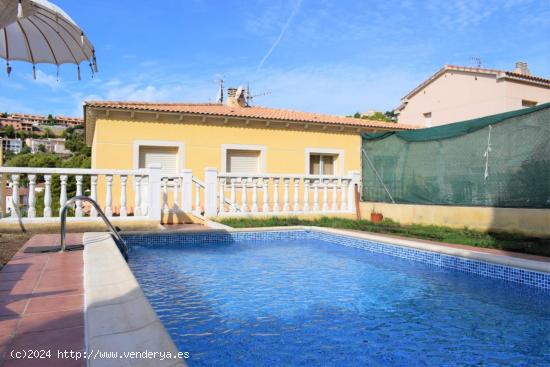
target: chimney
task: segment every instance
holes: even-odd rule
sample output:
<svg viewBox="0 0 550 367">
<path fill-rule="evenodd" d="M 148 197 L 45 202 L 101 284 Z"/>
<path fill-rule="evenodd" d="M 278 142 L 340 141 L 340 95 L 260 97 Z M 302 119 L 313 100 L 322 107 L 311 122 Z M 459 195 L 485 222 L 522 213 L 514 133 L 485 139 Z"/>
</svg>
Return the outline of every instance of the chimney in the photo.
<svg viewBox="0 0 550 367">
<path fill-rule="evenodd" d="M 231 107 L 246 107 L 247 104 L 246 101 L 245 91 L 243 87 L 238 87 L 240 88 L 228 88 L 227 91 L 227 105 Z"/>
<path fill-rule="evenodd" d="M 515 65 L 514 73 L 524 75 L 531 75 L 531 73 L 526 62 L 518 61 Z"/>
</svg>

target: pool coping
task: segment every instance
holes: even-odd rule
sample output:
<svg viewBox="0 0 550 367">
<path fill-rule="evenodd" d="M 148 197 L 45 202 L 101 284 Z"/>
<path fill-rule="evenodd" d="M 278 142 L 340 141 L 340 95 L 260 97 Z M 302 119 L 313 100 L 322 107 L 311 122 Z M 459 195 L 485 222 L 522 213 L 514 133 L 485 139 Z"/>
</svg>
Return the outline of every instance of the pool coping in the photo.
<svg viewBox="0 0 550 367">
<path fill-rule="evenodd" d="M 129 353 L 134 352 L 168 352 L 175 356 L 180 352 L 143 293 L 141 288 L 110 234 L 89 232 L 83 235 L 84 251 L 84 270 L 85 341 L 88 354 L 88 367 L 117 365 L 121 360 L 91 358 L 97 351 L 104 352 Z M 183 359 L 163 359 L 146 357 L 125 360 L 133 366 L 187 366 Z"/>
</svg>

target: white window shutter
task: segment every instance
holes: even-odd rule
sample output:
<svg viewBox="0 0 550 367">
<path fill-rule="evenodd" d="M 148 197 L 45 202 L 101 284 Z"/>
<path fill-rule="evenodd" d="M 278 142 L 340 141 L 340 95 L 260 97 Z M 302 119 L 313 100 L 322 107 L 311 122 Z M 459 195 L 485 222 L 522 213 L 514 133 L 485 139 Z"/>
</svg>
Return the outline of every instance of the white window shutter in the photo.
<svg viewBox="0 0 550 367">
<path fill-rule="evenodd" d="M 141 146 L 139 153 L 139 168 L 146 168 L 152 164 L 160 164 L 162 175 L 169 176 L 177 175 L 179 172 L 177 163 L 178 159 L 178 147 L 163 147 L 145 146 Z"/>
<path fill-rule="evenodd" d="M 259 151 L 245 150 L 227 150 L 226 157 L 227 155 L 227 161 L 226 163 L 227 171 L 233 173 L 239 173 L 258 174 L 260 170 L 259 164 L 260 153 Z"/>
</svg>

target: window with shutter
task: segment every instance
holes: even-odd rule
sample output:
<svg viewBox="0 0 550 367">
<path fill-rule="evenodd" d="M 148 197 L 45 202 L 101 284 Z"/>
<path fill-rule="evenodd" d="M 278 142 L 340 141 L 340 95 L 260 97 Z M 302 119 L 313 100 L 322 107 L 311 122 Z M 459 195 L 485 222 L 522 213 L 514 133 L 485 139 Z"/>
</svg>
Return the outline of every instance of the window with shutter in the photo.
<svg viewBox="0 0 550 367">
<path fill-rule="evenodd" d="M 234 173 L 239 173 L 256 174 L 260 172 L 260 151 L 254 150 L 240 150 L 228 149 L 226 153 L 226 166 L 227 172 Z"/>
<path fill-rule="evenodd" d="M 178 147 L 140 146 L 139 151 L 139 168 L 146 168 L 152 164 L 159 164 L 161 167 L 161 173 L 165 176 L 171 176 L 179 174 L 178 165 Z"/>
<path fill-rule="evenodd" d="M 335 169 L 334 170 L 336 155 L 322 154 L 310 154 L 309 159 L 309 174 L 314 175 L 334 175 Z"/>
</svg>

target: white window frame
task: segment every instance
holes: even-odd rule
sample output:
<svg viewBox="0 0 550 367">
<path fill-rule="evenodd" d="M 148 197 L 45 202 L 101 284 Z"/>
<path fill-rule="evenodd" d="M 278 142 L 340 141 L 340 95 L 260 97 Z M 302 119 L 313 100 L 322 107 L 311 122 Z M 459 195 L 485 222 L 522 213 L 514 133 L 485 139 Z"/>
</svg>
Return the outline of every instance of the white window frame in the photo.
<svg viewBox="0 0 550 367">
<path fill-rule="evenodd" d="M 232 144 L 221 144 L 221 172 L 227 173 L 227 151 L 230 150 L 258 151 L 260 152 L 259 163 L 259 170 L 258 174 L 266 174 L 267 149 L 265 145 L 254 145 Z"/>
<path fill-rule="evenodd" d="M 334 174 L 325 176 L 344 176 L 344 170 L 345 156 L 344 149 L 322 148 L 305 148 L 305 174 L 310 176 L 310 155 L 331 155 L 336 156 L 333 162 L 334 166 Z"/>
<path fill-rule="evenodd" d="M 177 163 L 178 161 L 178 173 L 181 173 L 185 167 L 185 145 L 183 142 L 175 141 L 146 140 L 145 140 L 135 140 L 133 143 L 133 169 L 139 169 L 140 147 L 144 146 L 151 147 L 171 147 L 178 149 Z"/>
</svg>

